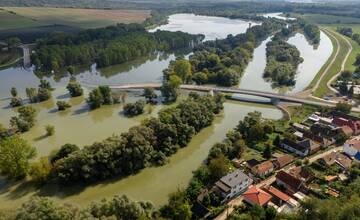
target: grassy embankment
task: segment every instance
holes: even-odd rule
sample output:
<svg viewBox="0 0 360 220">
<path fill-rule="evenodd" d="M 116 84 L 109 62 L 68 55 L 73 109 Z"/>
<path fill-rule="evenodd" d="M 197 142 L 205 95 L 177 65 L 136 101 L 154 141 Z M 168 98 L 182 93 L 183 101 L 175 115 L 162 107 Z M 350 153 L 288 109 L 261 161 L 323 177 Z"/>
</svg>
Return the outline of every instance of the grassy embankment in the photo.
<svg viewBox="0 0 360 220">
<path fill-rule="evenodd" d="M 327 82 L 335 75 L 341 70 L 342 61 L 345 59 L 349 47 L 347 43 L 340 34 L 336 32 L 337 27 L 352 27 L 355 33 L 360 33 L 360 18 L 347 17 L 343 16 L 324 15 L 318 14 L 295 14 L 292 16 L 300 17 L 310 22 L 315 23 L 319 25 L 324 29 L 330 32 L 334 37 L 333 37 L 328 34 L 333 44 L 333 52 L 331 56 L 325 65 L 321 69 L 309 86 L 309 88 L 314 87 L 316 83 L 329 65 L 332 65 L 325 74 L 318 87 L 314 92 L 313 95 L 318 97 L 322 97 L 330 92 L 327 86 Z M 358 53 L 360 53 L 360 46 L 354 41 L 349 38 L 347 38 L 350 42 L 353 48 L 353 49 L 346 62 L 345 66 L 345 70 L 354 70 L 355 66 L 353 64 L 355 60 Z M 337 48 L 337 44 L 335 38 L 337 39 L 339 43 L 340 49 L 335 61 L 331 64 L 332 59 L 336 54 Z"/>
</svg>

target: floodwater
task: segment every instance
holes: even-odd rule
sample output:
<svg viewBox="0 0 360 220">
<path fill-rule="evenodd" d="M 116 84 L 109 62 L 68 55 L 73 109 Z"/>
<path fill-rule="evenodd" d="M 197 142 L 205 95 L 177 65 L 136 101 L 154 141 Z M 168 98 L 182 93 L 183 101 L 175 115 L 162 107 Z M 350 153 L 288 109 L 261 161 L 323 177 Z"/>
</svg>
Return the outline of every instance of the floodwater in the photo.
<svg viewBox="0 0 360 220">
<path fill-rule="evenodd" d="M 247 28 L 251 25 L 256 25 L 260 23 L 241 20 L 239 19 L 232 19 L 220 17 L 205 16 L 192 14 L 175 14 L 168 17 L 168 24 L 162 25 L 150 31 L 162 30 L 173 31 L 180 31 L 187 32 L 193 34 L 205 34 L 205 41 L 208 40 L 222 39 L 228 37 L 226 36 L 230 34 L 234 35 L 246 32 Z"/>
<path fill-rule="evenodd" d="M 240 119 L 244 117 L 248 112 L 259 111 L 267 118 L 278 119 L 282 117 L 282 112 L 270 106 L 247 104 L 236 102 L 226 101 L 223 113 L 216 118 L 212 126 L 204 129 L 194 137 L 190 144 L 171 157 L 169 163 L 164 166 L 145 169 L 138 174 L 122 179 L 115 179 L 84 188 L 73 186 L 68 188 L 52 186 L 47 186 L 37 189 L 25 182 L 15 183 L 8 183 L 4 179 L 0 180 L 0 200 L 1 208 L 10 209 L 20 205 L 32 195 L 46 195 L 62 201 L 83 205 L 95 200 L 99 200 L 104 197 L 110 197 L 116 194 L 126 194 L 137 200 L 149 200 L 158 206 L 166 202 L 168 194 L 180 187 L 185 187 L 192 176 L 192 172 L 199 166 L 206 157 L 211 146 L 224 138 L 227 131 L 235 127 Z M 99 109 L 90 111 L 85 101 L 88 92 L 86 88 L 84 97 L 70 98 L 65 88 L 70 76 L 66 75 L 43 77 L 49 80 L 54 89 L 52 99 L 43 103 L 33 104 L 38 113 L 36 126 L 22 136 L 36 147 L 39 157 L 48 155 L 65 143 L 73 143 L 82 147 L 96 141 L 100 141 L 114 134 L 119 134 L 140 123 L 141 120 L 151 115 L 156 116 L 157 111 L 167 106 L 157 105 L 151 114 L 147 113 L 139 117 L 129 118 L 124 117 L 122 113 L 122 105 L 105 106 Z M 76 76 L 77 80 L 84 84 L 106 84 L 144 82 L 161 82 L 162 71 L 176 55 L 172 54 L 161 54 L 157 53 L 124 64 L 97 70 L 95 65 L 80 71 Z M 21 96 L 25 99 L 25 87 L 37 87 L 40 79 L 32 71 L 16 67 L 0 71 L 0 123 L 8 125 L 9 119 L 17 113 L 9 107 L 9 90 L 13 85 L 17 88 Z M 201 20 L 208 31 L 202 30 L 207 39 L 221 38 L 231 34 L 245 33 L 248 22 L 223 18 L 208 17 L 208 22 L 205 16 L 201 16 Z M 56 104 L 57 100 L 68 100 L 73 107 L 63 112 L 56 111 Z M 49 124 L 55 126 L 55 135 L 50 137 L 44 136 L 45 132 L 44 126 Z M 191 21 L 186 24 L 187 30 L 198 30 L 199 26 L 197 19 L 192 19 L 193 27 Z M 128 94 L 127 103 L 140 98 L 140 92 L 133 92 Z M 178 22 L 173 15 L 168 25 Z"/>
<path fill-rule="evenodd" d="M 305 61 L 299 65 L 296 77 L 296 83 L 294 87 L 273 88 L 270 82 L 263 78 L 263 73 L 266 66 L 266 44 L 272 39 L 270 37 L 264 41 L 255 49 L 252 61 L 251 61 L 246 69 L 239 85 L 239 88 L 248 89 L 254 89 L 264 91 L 282 93 L 296 93 L 305 89 L 320 70 L 323 65 L 324 65 L 331 55 L 333 48 L 330 38 L 325 33 L 321 32 L 320 37 L 320 44 L 316 47 L 310 45 L 303 34 L 298 33 L 288 39 L 288 44 L 289 43 L 297 47 L 300 52 L 300 55 Z"/>
</svg>

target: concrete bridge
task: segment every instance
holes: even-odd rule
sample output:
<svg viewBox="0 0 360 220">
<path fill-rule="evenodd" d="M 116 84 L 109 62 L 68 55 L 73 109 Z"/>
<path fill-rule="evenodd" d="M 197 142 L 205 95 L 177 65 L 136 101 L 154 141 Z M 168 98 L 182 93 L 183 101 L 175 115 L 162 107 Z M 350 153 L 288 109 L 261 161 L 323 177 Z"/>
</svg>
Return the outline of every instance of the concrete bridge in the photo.
<svg viewBox="0 0 360 220">
<path fill-rule="evenodd" d="M 287 102 L 306 104 L 318 106 L 329 107 L 333 107 L 337 104 L 334 102 L 327 102 L 315 100 L 311 100 L 297 97 L 289 95 L 283 95 L 275 93 L 261 91 L 244 89 L 237 88 L 231 87 L 218 87 L 206 86 L 192 85 L 182 84 L 179 89 L 186 90 L 209 92 L 211 91 L 216 92 L 229 93 L 238 94 L 249 95 L 261 97 L 268 98 L 276 102 L 280 101 Z M 130 84 L 108 85 L 112 89 L 121 89 L 125 90 L 150 88 L 159 89 L 162 84 L 160 83 L 143 83 L 139 84 Z M 91 86 L 94 87 L 96 86 Z"/>
</svg>

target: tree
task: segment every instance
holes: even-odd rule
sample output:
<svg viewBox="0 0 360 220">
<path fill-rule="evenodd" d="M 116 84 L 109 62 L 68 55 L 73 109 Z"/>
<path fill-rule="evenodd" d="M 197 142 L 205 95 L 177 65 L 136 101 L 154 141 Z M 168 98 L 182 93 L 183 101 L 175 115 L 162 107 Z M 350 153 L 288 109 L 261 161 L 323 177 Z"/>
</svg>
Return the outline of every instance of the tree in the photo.
<svg viewBox="0 0 360 220">
<path fill-rule="evenodd" d="M 192 215 L 191 208 L 191 206 L 187 198 L 185 193 L 179 190 L 178 191 L 173 193 L 169 196 L 169 200 L 167 204 L 160 209 L 161 215 L 166 218 L 176 220 L 190 220 Z"/>
<path fill-rule="evenodd" d="M 80 149 L 77 145 L 71 144 L 66 144 L 62 146 L 61 147 L 53 156 L 52 155 L 50 160 L 53 165 L 56 161 L 57 161 L 68 156 L 69 155 L 74 152 L 80 150 Z"/>
<path fill-rule="evenodd" d="M 270 144 L 266 144 L 266 146 L 263 152 L 263 157 L 267 159 L 270 159 L 272 156 L 272 148 Z"/>
<path fill-rule="evenodd" d="M 36 111 L 33 107 L 29 106 L 22 106 L 17 110 L 19 114 L 17 117 L 12 117 L 10 120 L 10 125 L 14 128 L 21 132 L 25 132 L 29 130 L 30 130 L 30 128 L 34 126 L 35 122 L 36 115 Z"/>
<path fill-rule="evenodd" d="M 153 88 L 145 88 L 144 91 L 143 95 L 148 103 L 154 103 L 157 101 L 155 100 L 157 97 L 156 93 L 155 93 Z"/>
<path fill-rule="evenodd" d="M 52 90 L 53 90 L 53 89 L 50 84 L 50 82 L 44 79 L 42 79 L 41 78 L 40 83 L 38 87 L 43 89 Z"/>
<path fill-rule="evenodd" d="M 89 99 L 88 97 L 87 101 L 91 108 L 93 108 L 93 109 L 101 107 L 101 106 L 103 103 L 103 97 L 101 92 L 99 88 L 96 88 L 90 92 L 89 95 Z"/>
<path fill-rule="evenodd" d="M 70 81 L 67 86 L 68 87 L 66 87 L 69 92 L 71 97 L 77 97 L 83 95 L 83 90 L 81 86 L 78 82 L 74 81 Z"/>
<path fill-rule="evenodd" d="M 28 142 L 20 138 L 20 137 L 17 135 L 0 140 L 0 169 L 1 173 L 11 178 L 16 178 L 16 179 L 25 177 L 28 173 L 30 168 L 29 160 L 36 156 L 36 151 L 33 147 L 28 144 Z"/>
<path fill-rule="evenodd" d="M 210 160 L 209 165 L 209 169 L 213 180 L 215 180 L 219 179 L 227 174 L 229 170 L 228 161 L 228 159 L 222 154 L 217 157 Z"/>
<path fill-rule="evenodd" d="M 134 103 L 130 103 L 126 104 L 125 105 L 123 109 L 124 109 L 124 114 L 128 116 L 134 116 L 142 114 L 144 111 L 145 104 L 144 101 L 140 100 Z"/>
<path fill-rule="evenodd" d="M 276 135 L 275 139 L 273 141 L 273 145 L 277 147 L 280 147 L 281 141 L 281 139 L 279 135 Z"/>
<path fill-rule="evenodd" d="M 182 81 L 179 77 L 175 75 L 171 75 L 168 81 L 165 81 L 160 89 L 162 94 L 162 96 L 164 96 L 166 102 L 171 102 L 176 101 L 176 100 L 178 96 L 178 91 L 177 91 Z"/>
<path fill-rule="evenodd" d="M 338 102 L 336 105 L 335 110 L 341 112 L 345 113 L 347 114 L 351 112 L 352 106 L 352 105 L 345 102 Z"/>
<path fill-rule="evenodd" d="M 5 40 L 5 41 L 7 44 L 10 49 L 11 47 L 11 49 L 16 47 L 20 45 L 21 44 L 21 40 L 17 37 L 12 37 Z"/>
<path fill-rule="evenodd" d="M 40 102 L 45 101 L 50 99 L 52 95 L 51 94 L 51 90 L 50 90 L 46 88 L 39 87 L 38 91 L 37 100 Z"/>
<path fill-rule="evenodd" d="M 45 126 L 46 134 L 47 136 L 51 136 L 54 135 L 55 131 L 55 127 L 51 125 L 47 125 Z"/>
<path fill-rule="evenodd" d="M 13 97 L 17 97 L 18 93 L 16 88 L 14 87 L 12 87 L 10 91 L 10 92 L 12 96 Z"/>
<path fill-rule="evenodd" d="M 30 102 L 32 103 L 36 103 L 38 100 L 38 93 L 36 89 L 34 88 L 26 88 L 26 94 L 29 99 Z"/>
<path fill-rule="evenodd" d="M 67 205 L 56 205 L 54 201 L 47 197 L 41 197 L 35 196 L 31 197 L 29 201 L 25 202 L 22 206 L 18 211 L 16 216 L 16 220 L 37 220 L 41 219 L 54 220 L 72 220 L 77 219 L 76 216 L 78 215 L 77 211 L 74 207 Z"/>
<path fill-rule="evenodd" d="M 73 66 L 68 66 L 67 70 L 70 75 L 73 75 L 75 72 L 75 67 Z"/>
<path fill-rule="evenodd" d="M 203 72 L 198 72 L 193 75 L 193 80 L 194 80 L 196 84 L 200 85 L 204 84 L 208 82 L 208 78 L 207 74 L 206 74 Z"/>
<path fill-rule="evenodd" d="M 23 105 L 22 99 L 19 97 L 12 97 L 11 99 L 10 106 L 13 107 L 18 107 Z"/>
<path fill-rule="evenodd" d="M 64 101 L 57 101 L 56 105 L 57 105 L 59 111 L 63 111 L 67 109 L 68 108 L 72 107 L 71 106 L 68 102 Z"/>
<path fill-rule="evenodd" d="M 30 173 L 29 173 L 33 181 L 37 182 L 38 184 L 42 184 L 46 183 L 49 177 L 50 172 L 52 168 L 52 167 L 47 157 L 42 157 L 38 162 L 32 163 L 30 169 Z"/>
<path fill-rule="evenodd" d="M 174 74 L 182 79 L 183 82 L 189 82 L 191 79 L 192 72 L 191 69 L 191 65 L 189 61 L 184 59 L 177 59 L 173 64 L 173 68 Z"/>
</svg>

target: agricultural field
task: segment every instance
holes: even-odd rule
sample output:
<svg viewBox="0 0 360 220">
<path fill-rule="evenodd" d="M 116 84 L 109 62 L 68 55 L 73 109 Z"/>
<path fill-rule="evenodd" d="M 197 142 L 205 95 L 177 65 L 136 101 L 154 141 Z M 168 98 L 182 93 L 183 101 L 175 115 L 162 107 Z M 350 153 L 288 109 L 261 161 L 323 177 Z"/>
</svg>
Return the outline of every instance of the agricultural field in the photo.
<svg viewBox="0 0 360 220">
<path fill-rule="evenodd" d="M 39 26 L 41 25 L 41 23 L 36 21 L 29 18 L 23 17 L 18 15 L 4 10 L 0 10 L 0 30 L 12 29 L 17 28 L 25 28 Z"/>
<path fill-rule="evenodd" d="M 360 24 L 360 18 L 344 16 L 340 16 L 321 14 L 305 14 L 291 13 L 290 17 L 296 17 L 301 18 L 313 23 L 322 24 Z"/>
<path fill-rule="evenodd" d="M 81 28 L 94 28 L 106 26 L 118 23 L 138 23 L 143 21 L 150 16 L 150 10 L 116 10 L 94 9 L 57 8 L 27 7 L 2 7 L 0 13 L 0 30 L 9 29 L 29 27 L 52 25 L 56 24 Z"/>
</svg>

